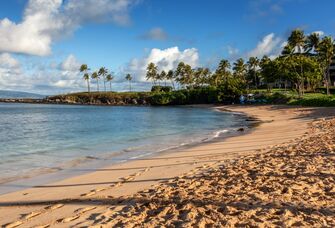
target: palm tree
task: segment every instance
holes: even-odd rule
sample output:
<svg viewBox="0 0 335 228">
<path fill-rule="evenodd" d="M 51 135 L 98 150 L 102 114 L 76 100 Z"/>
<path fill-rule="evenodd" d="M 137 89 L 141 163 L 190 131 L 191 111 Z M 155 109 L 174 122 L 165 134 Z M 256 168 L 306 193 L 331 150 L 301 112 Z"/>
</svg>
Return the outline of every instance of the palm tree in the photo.
<svg viewBox="0 0 335 228">
<path fill-rule="evenodd" d="M 305 42 L 305 36 L 303 31 L 299 29 L 296 29 L 292 31 L 290 36 L 288 38 L 288 45 L 295 48 L 296 49 L 298 53 L 303 53 Z"/>
<path fill-rule="evenodd" d="M 155 85 L 156 77 L 157 79 L 158 70 L 157 66 L 153 63 L 151 63 L 153 62 L 149 63 L 147 67 L 146 80 L 152 80 L 153 85 Z"/>
<path fill-rule="evenodd" d="M 164 70 L 162 71 L 161 72 L 159 76 L 159 80 L 164 80 L 164 86 L 166 86 L 166 80 L 167 78 L 166 77 L 167 75 L 165 71 Z"/>
<path fill-rule="evenodd" d="M 305 36 L 303 31 L 299 29 L 296 29 L 292 31 L 291 34 L 288 38 L 288 45 L 294 49 L 295 51 L 299 56 L 298 61 L 299 59 L 300 65 L 300 74 L 301 80 L 299 84 L 299 96 L 300 96 L 304 94 L 304 90 L 305 84 L 304 86 L 305 81 L 303 71 L 303 65 L 301 55 L 303 54 L 305 45 Z"/>
<path fill-rule="evenodd" d="M 204 68 L 200 67 L 194 70 L 194 79 L 196 86 L 202 86 L 206 83 L 208 83 L 208 79 L 210 74 L 210 70 L 208 68 Z"/>
<path fill-rule="evenodd" d="M 304 47 L 305 51 L 305 53 L 310 53 L 312 51 L 317 51 L 319 43 L 320 43 L 320 37 L 318 33 L 313 33 L 309 35 L 306 38 Z"/>
<path fill-rule="evenodd" d="M 104 90 L 106 93 L 106 88 L 105 81 L 106 83 L 106 78 L 105 78 L 108 72 L 108 71 L 105 67 L 101 67 L 98 72 L 98 75 L 103 77 L 104 86 Z"/>
<path fill-rule="evenodd" d="M 240 58 L 235 61 L 237 62 L 234 62 L 234 64 L 233 68 L 235 76 L 239 77 L 240 79 L 245 80 L 245 76 L 247 69 L 247 65 L 245 64 L 243 59 L 241 58 Z"/>
<path fill-rule="evenodd" d="M 81 73 L 86 72 L 90 69 L 88 68 L 87 64 L 83 64 L 79 67 L 81 68 L 79 69 Z"/>
<path fill-rule="evenodd" d="M 115 77 L 111 75 L 113 74 L 108 74 L 106 77 L 106 81 L 110 83 L 110 91 L 112 91 L 112 81 L 114 78 Z"/>
<path fill-rule="evenodd" d="M 125 79 L 129 81 L 129 89 L 131 93 L 131 84 L 132 76 L 129 74 L 127 74 L 125 78 Z"/>
<path fill-rule="evenodd" d="M 250 57 L 247 63 L 249 70 L 250 72 L 251 70 L 254 78 L 255 86 L 256 90 L 258 85 L 257 80 L 258 82 L 257 77 L 257 69 L 259 66 L 260 61 L 259 60 L 257 57 Z"/>
<path fill-rule="evenodd" d="M 328 36 L 327 36 L 323 38 L 319 45 L 317 50 L 324 69 L 326 82 L 327 91 L 327 95 L 330 95 L 330 89 L 329 91 L 330 81 L 330 66 L 335 53 L 335 43 L 332 37 Z"/>
<path fill-rule="evenodd" d="M 285 45 L 281 53 L 283 56 L 288 57 L 286 56 L 291 56 L 294 52 L 294 47 L 293 47 L 288 44 L 286 45 Z"/>
<path fill-rule="evenodd" d="M 81 73 L 84 73 L 83 78 L 83 79 L 87 81 L 88 91 L 89 94 L 90 92 L 90 77 L 88 73 L 87 72 L 89 69 L 87 65 L 88 64 L 83 64 L 79 67 L 81 68 L 79 69 Z"/>
<path fill-rule="evenodd" d="M 99 93 L 99 79 L 100 77 L 98 73 L 97 72 L 93 72 L 91 76 L 91 78 L 96 80 L 97 82 L 97 90 Z"/>
<path fill-rule="evenodd" d="M 229 61 L 225 59 L 222 59 L 219 64 L 218 67 L 213 75 L 212 75 L 215 86 L 218 86 L 219 82 L 220 84 L 223 79 L 226 83 L 230 74 L 230 72 L 229 70 L 231 66 Z"/>
<path fill-rule="evenodd" d="M 169 70 L 166 76 L 166 79 L 171 81 L 171 82 L 173 89 L 174 91 L 175 89 L 174 82 L 173 78 L 174 80 L 174 74 L 173 70 Z"/>
<path fill-rule="evenodd" d="M 190 65 L 183 63 L 185 62 L 180 62 L 177 67 L 175 74 L 176 78 L 176 82 L 177 81 L 182 85 L 188 85 L 191 87 L 193 87 L 194 77 L 193 79 L 194 73 Z"/>
<path fill-rule="evenodd" d="M 85 73 L 83 77 L 83 79 L 87 81 L 88 91 L 89 94 L 90 92 L 90 77 L 88 73 Z"/>
</svg>

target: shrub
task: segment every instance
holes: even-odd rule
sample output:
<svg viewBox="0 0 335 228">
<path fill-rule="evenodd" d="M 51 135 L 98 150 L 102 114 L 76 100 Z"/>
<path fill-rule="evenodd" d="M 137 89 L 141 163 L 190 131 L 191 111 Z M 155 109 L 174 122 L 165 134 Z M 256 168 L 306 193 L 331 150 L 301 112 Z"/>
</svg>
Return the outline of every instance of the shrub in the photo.
<svg viewBox="0 0 335 228">
<path fill-rule="evenodd" d="M 151 91 L 152 92 L 170 92 L 172 91 L 172 87 L 170 86 L 152 86 Z"/>
<path fill-rule="evenodd" d="M 294 105 L 310 106 L 319 107 L 335 106 L 335 98 L 334 96 L 318 95 L 319 96 L 304 97 L 306 98 L 297 99 L 290 102 L 289 103 L 289 104 Z"/>
</svg>

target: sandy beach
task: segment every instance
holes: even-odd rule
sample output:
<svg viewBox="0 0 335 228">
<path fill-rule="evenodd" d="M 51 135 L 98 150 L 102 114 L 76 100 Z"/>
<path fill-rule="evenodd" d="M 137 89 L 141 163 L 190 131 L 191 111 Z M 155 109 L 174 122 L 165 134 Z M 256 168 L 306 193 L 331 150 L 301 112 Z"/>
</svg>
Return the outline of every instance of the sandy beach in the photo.
<svg viewBox="0 0 335 228">
<path fill-rule="evenodd" d="M 253 129 L 221 141 L 215 141 L 179 151 L 160 154 L 153 157 L 140 159 L 99 169 L 92 169 L 91 172 L 46 185 L 28 186 L 26 190 L 0 195 L 0 224 L 5 227 L 76 227 L 95 226 L 99 227 L 168 226 L 202 227 L 208 226 L 304 226 L 331 227 L 335 226 L 335 168 L 334 151 L 335 143 L 334 132 L 335 120 L 330 119 L 335 113 L 335 108 L 301 108 L 289 106 L 224 106 L 219 109 L 244 113 L 263 122 Z"/>
</svg>

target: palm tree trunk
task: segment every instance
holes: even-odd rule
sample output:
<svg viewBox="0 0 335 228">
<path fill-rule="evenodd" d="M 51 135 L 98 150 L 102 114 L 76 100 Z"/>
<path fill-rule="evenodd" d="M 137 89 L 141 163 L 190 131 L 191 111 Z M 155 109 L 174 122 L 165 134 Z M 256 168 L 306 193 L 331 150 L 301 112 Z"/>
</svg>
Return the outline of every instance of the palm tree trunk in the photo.
<svg viewBox="0 0 335 228">
<path fill-rule="evenodd" d="M 130 93 L 132 89 L 131 86 L 131 81 L 129 81 Z"/>
<path fill-rule="evenodd" d="M 257 81 L 256 72 L 254 72 L 254 75 L 255 85 L 256 90 L 258 86 L 257 84 Z"/>
<path fill-rule="evenodd" d="M 106 88 L 105 81 L 106 83 L 105 77 L 106 76 L 103 76 L 104 84 L 104 90 L 106 93 Z"/>
<path fill-rule="evenodd" d="M 327 88 L 327 95 L 330 95 L 330 69 L 328 68 L 330 68 L 328 65 L 327 72 L 327 84 L 326 82 Z"/>
<path fill-rule="evenodd" d="M 89 80 L 87 80 L 88 92 L 89 94 L 90 92 L 90 85 Z"/>
<path fill-rule="evenodd" d="M 173 90 L 175 90 L 175 86 L 173 80 L 171 78 L 172 87 L 173 85 Z"/>
<path fill-rule="evenodd" d="M 99 93 L 99 80 L 97 78 L 97 90 Z"/>
<path fill-rule="evenodd" d="M 110 91 L 112 91 L 112 84 L 110 80 Z"/>
</svg>

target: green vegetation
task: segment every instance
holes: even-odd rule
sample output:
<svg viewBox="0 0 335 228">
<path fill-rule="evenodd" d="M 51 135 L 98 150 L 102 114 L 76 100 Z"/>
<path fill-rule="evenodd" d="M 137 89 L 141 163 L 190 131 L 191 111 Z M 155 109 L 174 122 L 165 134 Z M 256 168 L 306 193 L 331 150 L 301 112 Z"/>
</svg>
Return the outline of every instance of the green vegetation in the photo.
<svg viewBox="0 0 335 228">
<path fill-rule="evenodd" d="M 324 94 L 317 93 L 313 93 L 309 94 L 305 94 L 303 98 L 299 99 L 293 98 L 287 103 L 293 105 L 312 106 L 319 107 L 326 106 L 324 107 L 331 106 L 335 106 L 335 97 L 334 95 L 330 96 Z"/>
<path fill-rule="evenodd" d="M 186 63 L 180 62 L 175 69 L 163 70 L 153 63 L 149 63 L 146 69 L 146 79 L 152 83 L 151 92 L 125 93 L 111 93 L 106 91 L 106 82 L 110 83 L 110 92 L 112 88 L 112 81 L 115 77 L 103 66 L 96 72 L 89 73 L 90 69 L 84 63 L 79 69 L 87 83 L 88 93 L 77 94 L 79 102 L 94 102 L 118 104 L 115 100 L 121 100 L 126 103 L 130 100 L 144 100 L 146 104 L 159 105 L 167 105 L 221 103 L 237 103 L 241 94 L 255 93 L 255 97 L 252 102 L 257 103 L 285 103 L 302 105 L 325 106 L 334 105 L 334 97 L 329 95 L 335 90 L 331 88 L 330 67 L 334 58 L 335 50 L 335 44 L 333 38 L 329 36 L 320 37 L 316 32 L 306 36 L 302 30 L 297 29 L 292 31 L 280 56 L 273 58 L 264 55 L 261 59 L 253 56 L 246 60 L 241 57 L 232 63 L 225 59 L 221 60 L 216 69 L 212 71 L 208 68 L 199 67 L 194 69 Z M 90 91 L 90 79 L 95 79 L 98 93 Z M 132 76 L 128 73 L 124 78 L 129 84 L 129 91 L 132 92 Z M 99 94 L 99 79 L 103 80 L 104 92 Z M 317 94 L 311 95 L 317 91 L 326 93 L 327 95 Z"/>
</svg>

